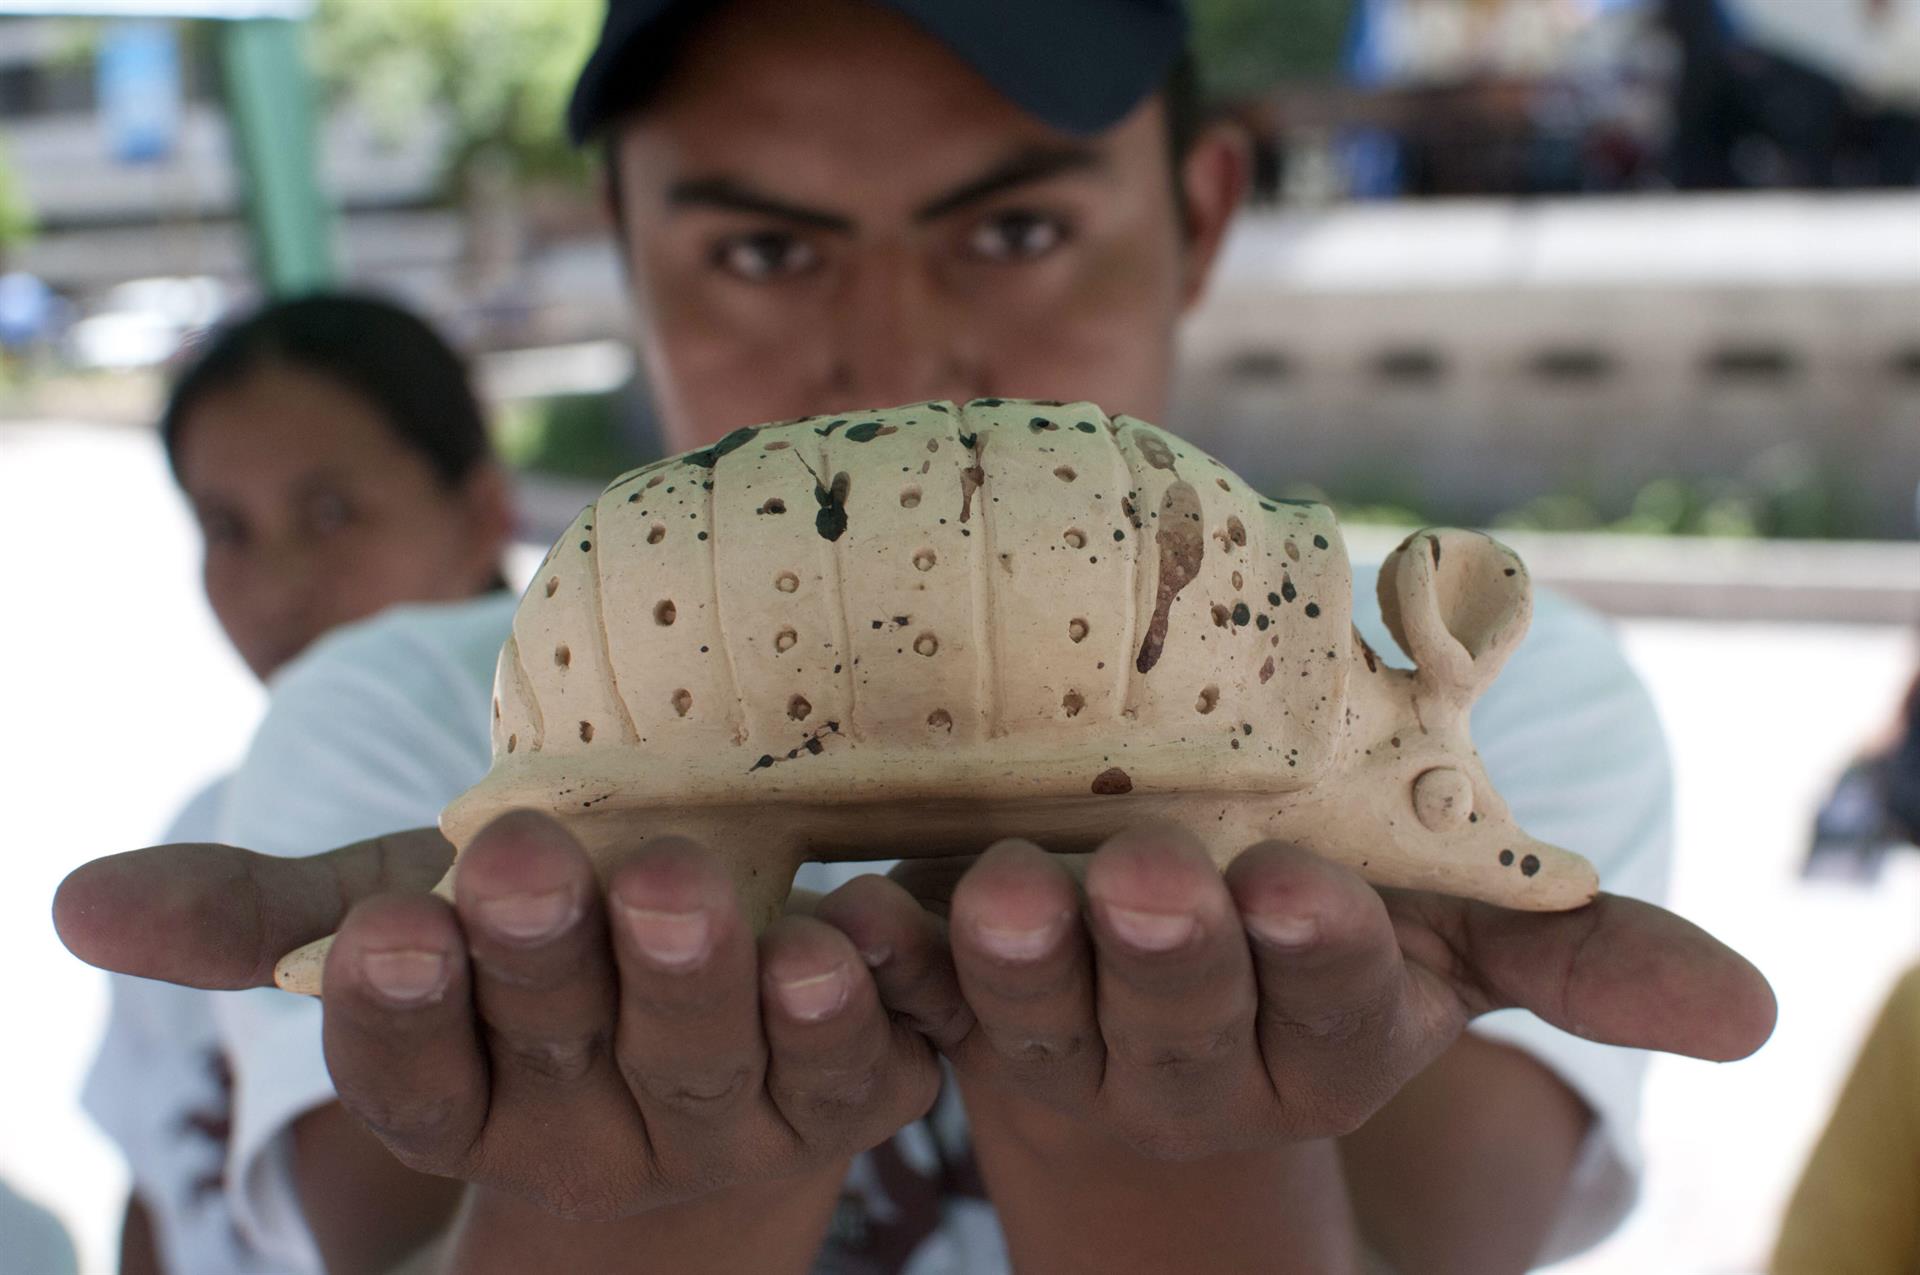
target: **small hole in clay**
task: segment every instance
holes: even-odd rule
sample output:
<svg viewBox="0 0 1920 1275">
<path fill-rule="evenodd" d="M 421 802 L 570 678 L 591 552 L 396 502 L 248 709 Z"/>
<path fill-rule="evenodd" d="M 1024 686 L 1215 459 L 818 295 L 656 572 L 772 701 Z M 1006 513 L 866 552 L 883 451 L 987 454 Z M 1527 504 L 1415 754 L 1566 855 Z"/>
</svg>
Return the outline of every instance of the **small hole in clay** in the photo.
<svg viewBox="0 0 1920 1275">
<path fill-rule="evenodd" d="M 553 576 L 548 579 L 545 586 L 545 596 L 550 598 L 554 596 L 559 586 L 559 580 L 557 576 Z"/>
<path fill-rule="evenodd" d="M 1063 465 L 1057 467 L 1054 471 L 1055 476 L 1065 482 L 1074 482 L 1078 475 L 1072 466 Z"/>
<path fill-rule="evenodd" d="M 499 721 L 502 715 L 500 702 L 497 697 L 492 700 L 492 711 L 494 720 Z"/>
<path fill-rule="evenodd" d="M 934 438 L 928 438 L 926 445 L 926 450 L 931 453 L 939 451 L 939 440 Z"/>
<path fill-rule="evenodd" d="M 776 497 L 767 499 L 759 509 L 760 514 L 784 514 L 786 510 L 785 502 L 781 499 Z"/>
<path fill-rule="evenodd" d="M 794 628 L 782 628 L 776 633 L 775 640 L 776 652 L 784 652 L 793 647 L 798 638 Z"/>
<path fill-rule="evenodd" d="M 1217 627 L 1228 627 L 1230 620 L 1230 612 L 1223 604 L 1212 604 L 1211 613 L 1213 621 Z"/>
<path fill-rule="evenodd" d="M 1076 717 L 1086 704 L 1083 697 L 1078 691 L 1070 691 L 1063 697 L 1062 707 L 1067 717 Z"/>
<path fill-rule="evenodd" d="M 579 724 L 579 737 L 583 743 L 590 743 L 594 736 L 594 729 L 590 721 L 582 720 Z"/>
<path fill-rule="evenodd" d="M 776 588 L 783 593 L 793 593 L 797 590 L 799 582 L 797 575 L 789 570 L 778 574 L 775 581 Z"/>
<path fill-rule="evenodd" d="M 664 600 L 657 604 L 654 610 L 654 617 L 658 625 L 669 626 L 673 624 L 677 617 L 677 608 L 671 600 Z"/>
<path fill-rule="evenodd" d="M 1208 685 L 1201 691 L 1196 704 L 1196 711 L 1202 715 L 1212 713 L 1217 704 L 1219 693 L 1217 686 Z"/>
<path fill-rule="evenodd" d="M 927 722 L 929 727 L 935 729 L 944 729 L 950 732 L 953 726 L 953 720 L 950 713 L 944 709 L 935 709 L 928 715 Z"/>
<path fill-rule="evenodd" d="M 805 720 L 811 713 L 812 707 L 809 701 L 801 695 L 796 694 L 790 698 L 787 708 L 787 714 L 790 719 L 798 721 Z"/>
<path fill-rule="evenodd" d="M 790 445 L 787 441 L 773 441 L 766 444 L 763 451 L 774 451 L 787 449 Z"/>
<path fill-rule="evenodd" d="M 510 734 L 507 743 L 507 752 L 512 753 L 517 749 L 517 734 Z"/>
<path fill-rule="evenodd" d="M 565 644 L 561 644 L 556 647 L 554 654 L 554 661 L 557 666 L 564 669 L 570 667 L 571 654 L 569 647 Z"/>
<path fill-rule="evenodd" d="M 677 716 L 685 718 L 688 714 L 692 703 L 692 696 L 687 689 L 682 688 L 675 691 L 671 698 L 671 703 Z"/>
<path fill-rule="evenodd" d="M 930 548 L 924 548 L 916 552 L 913 560 L 915 567 L 922 572 L 931 570 L 937 561 L 937 556 L 934 550 Z"/>
<path fill-rule="evenodd" d="M 650 530 L 647 537 L 647 544 L 658 544 L 664 539 L 666 532 L 665 524 L 655 523 Z"/>
<path fill-rule="evenodd" d="M 939 644 L 936 635 L 930 633 L 923 633 L 916 638 L 913 648 L 916 653 L 924 657 L 931 657 L 937 652 Z"/>
<path fill-rule="evenodd" d="M 664 474 L 656 473 L 647 482 L 644 489 L 650 489 L 657 486 L 664 481 Z"/>
<path fill-rule="evenodd" d="M 1229 539 L 1237 546 L 1244 546 L 1246 542 L 1246 534 L 1244 526 L 1237 517 L 1229 517 L 1227 527 Z"/>
<path fill-rule="evenodd" d="M 1083 532 L 1077 528 L 1069 528 L 1064 534 L 1065 543 L 1070 547 L 1075 549 L 1084 548 L 1086 543 L 1086 538 Z"/>
<path fill-rule="evenodd" d="M 1068 631 L 1070 640 L 1075 643 L 1079 643 L 1085 639 L 1089 631 L 1088 622 L 1082 618 L 1074 618 L 1069 622 Z"/>
<path fill-rule="evenodd" d="M 901 507 L 909 509 L 916 508 L 921 501 L 921 490 L 918 486 L 910 485 L 903 488 L 899 498 Z"/>
<path fill-rule="evenodd" d="M 1240 590 L 1244 588 L 1244 580 L 1242 574 L 1237 570 L 1232 573 L 1231 579 L 1235 590 Z"/>
<path fill-rule="evenodd" d="M 1231 488 L 1225 479 L 1216 477 L 1216 481 L 1221 490 L 1230 492 Z"/>
</svg>

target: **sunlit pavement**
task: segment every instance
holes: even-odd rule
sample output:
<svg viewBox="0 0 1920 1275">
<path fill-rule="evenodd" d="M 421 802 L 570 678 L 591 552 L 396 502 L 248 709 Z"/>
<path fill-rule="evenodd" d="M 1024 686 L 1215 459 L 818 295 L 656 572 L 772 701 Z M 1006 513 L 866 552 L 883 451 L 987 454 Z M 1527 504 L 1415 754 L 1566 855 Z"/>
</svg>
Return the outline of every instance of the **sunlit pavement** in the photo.
<svg viewBox="0 0 1920 1275">
<path fill-rule="evenodd" d="M 125 1177 L 113 1150 L 78 1111 L 76 1096 L 105 1011 L 102 980 L 59 947 L 47 911 L 57 880 L 80 861 L 154 840 L 182 800 L 242 751 L 261 694 L 224 646 L 199 594 L 190 524 L 147 432 L 54 423 L 0 424 L 0 567 L 8 588 L 0 620 L 0 791 L 11 819 L 0 902 L 0 1021 L 9 1044 L 0 1061 L 0 1170 L 20 1191 L 58 1210 L 75 1234 L 87 1272 L 109 1272 Z M 1779 1207 L 1881 994 L 1920 945 L 1920 855 L 1897 859 L 1873 888 L 1801 883 L 1796 874 L 1811 810 L 1835 767 L 1888 716 L 1916 652 L 1902 629 L 1636 620 L 1622 625 L 1629 649 L 1656 694 L 1672 737 L 1680 778 L 1680 842 L 1673 905 L 1753 957 L 1772 979 L 1782 1002 L 1779 1032 L 1758 1058 L 1730 1067 L 1661 1058 L 1653 1067 L 1644 1129 L 1652 1163 L 1642 1207 L 1606 1247 L 1554 1269 L 1561 1275 L 1729 1275 L 1760 1270 Z"/>
</svg>

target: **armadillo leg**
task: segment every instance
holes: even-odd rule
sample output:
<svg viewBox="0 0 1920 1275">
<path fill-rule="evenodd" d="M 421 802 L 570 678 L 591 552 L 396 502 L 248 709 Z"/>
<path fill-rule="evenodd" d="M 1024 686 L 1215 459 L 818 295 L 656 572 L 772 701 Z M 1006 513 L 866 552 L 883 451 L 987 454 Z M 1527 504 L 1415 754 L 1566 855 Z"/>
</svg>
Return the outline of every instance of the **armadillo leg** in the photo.
<svg viewBox="0 0 1920 1275">
<path fill-rule="evenodd" d="M 329 935 L 297 948 L 283 956 L 274 967 L 274 982 L 281 990 L 317 997 L 322 994 L 323 974 L 326 959 L 336 936 Z M 454 869 L 452 865 L 431 892 L 452 902 Z"/>
<path fill-rule="evenodd" d="M 802 862 L 800 846 L 796 843 L 772 848 L 763 843 L 756 844 L 751 852 L 737 855 L 724 854 L 742 912 L 755 935 L 760 934 L 787 909 L 794 876 Z"/>
</svg>

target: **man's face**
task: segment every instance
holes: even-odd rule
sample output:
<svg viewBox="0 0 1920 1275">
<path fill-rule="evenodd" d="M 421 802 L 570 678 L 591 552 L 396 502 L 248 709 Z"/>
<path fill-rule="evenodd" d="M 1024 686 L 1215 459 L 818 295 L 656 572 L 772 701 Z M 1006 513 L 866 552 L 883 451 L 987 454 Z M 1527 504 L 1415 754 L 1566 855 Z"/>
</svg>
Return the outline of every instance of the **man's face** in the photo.
<svg viewBox="0 0 1920 1275">
<path fill-rule="evenodd" d="M 1166 155 L 1165 123 L 1157 94 L 1110 130 L 1086 140 L 1058 132 L 1020 111 L 953 54 L 892 12 L 852 0 L 749 0 L 732 6 L 687 43 L 672 80 L 616 134 L 624 239 L 642 325 L 642 347 L 672 450 L 702 446 L 747 423 L 939 398 L 997 396 L 1092 400 L 1109 409 L 1157 419 L 1165 409 L 1177 316 L 1196 291 L 1201 264 L 1183 231 Z"/>
</svg>

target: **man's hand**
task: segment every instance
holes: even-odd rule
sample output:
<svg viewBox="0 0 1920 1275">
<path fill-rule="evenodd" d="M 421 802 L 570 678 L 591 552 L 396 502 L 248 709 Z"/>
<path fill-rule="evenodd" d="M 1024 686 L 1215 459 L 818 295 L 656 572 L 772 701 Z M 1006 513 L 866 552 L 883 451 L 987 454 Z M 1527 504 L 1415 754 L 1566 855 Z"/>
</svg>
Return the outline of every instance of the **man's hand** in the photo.
<svg viewBox="0 0 1920 1275">
<path fill-rule="evenodd" d="M 1607 895 L 1566 914 L 1519 913 L 1445 896 L 1374 889 L 1348 870 L 1279 843 L 1253 846 L 1221 875 L 1192 838 L 1169 828 L 1118 835 L 1086 864 L 1083 889 L 1065 865 L 1024 841 L 997 844 L 954 884 L 945 924 L 894 881 L 859 878 L 823 900 L 816 914 L 845 932 L 874 966 L 883 1001 L 927 1033 L 968 1079 L 988 1081 L 1111 1134 L 1149 1158 L 1182 1159 L 1341 1135 L 1356 1129 L 1453 1042 L 1471 1017 L 1517 1005 L 1566 1030 L 1599 1041 L 1730 1061 L 1754 1051 L 1771 1032 L 1775 1009 L 1770 987 L 1749 963 L 1702 931 L 1659 907 Z"/>
<path fill-rule="evenodd" d="M 927 1041 L 886 1015 L 865 964 L 843 935 L 815 919 L 783 918 L 755 943 L 720 866 L 696 845 L 665 837 L 638 848 L 599 880 L 579 846 L 551 820 L 518 813 L 495 821 L 463 856 L 453 906 L 423 891 L 446 861 L 427 871 L 429 833 L 388 838 L 384 852 L 357 846 L 309 860 L 278 860 L 218 846 L 159 847 L 85 866 L 64 882 L 54 908 L 61 934 L 78 955 L 113 969 L 206 987 L 264 983 L 278 954 L 340 923 L 326 971 L 325 1040 L 328 1063 L 342 1100 L 406 1165 L 529 1198 L 554 1214 L 576 1219 L 621 1217 L 736 1185 L 840 1166 L 928 1109 L 939 1075 Z M 415 888 L 355 900 L 353 886 L 379 892 L 399 880 Z"/>
</svg>

